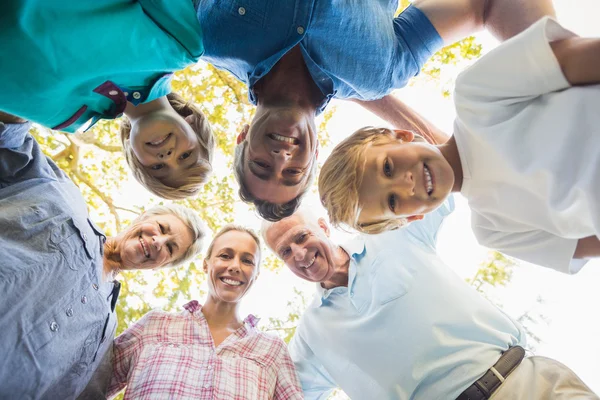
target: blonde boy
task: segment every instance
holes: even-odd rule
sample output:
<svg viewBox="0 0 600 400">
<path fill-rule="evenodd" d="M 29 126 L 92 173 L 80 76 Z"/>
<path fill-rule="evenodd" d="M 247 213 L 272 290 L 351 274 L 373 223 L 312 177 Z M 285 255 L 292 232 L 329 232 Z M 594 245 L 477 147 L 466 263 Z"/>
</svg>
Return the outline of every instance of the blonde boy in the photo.
<svg viewBox="0 0 600 400">
<path fill-rule="evenodd" d="M 361 129 L 336 147 L 322 169 L 319 184 L 321 198 L 334 224 L 342 223 L 366 233 L 375 233 L 397 228 L 435 209 L 452 192 L 460 192 L 467 198 L 472 209 L 472 226 L 479 243 L 525 260 L 569 273 L 577 272 L 588 258 L 600 255 L 600 134 L 598 127 L 600 92 L 600 39 L 580 39 L 550 18 L 543 18 L 528 29 L 483 57 L 457 79 L 455 98 L 457 113 L 454 136 L 446 143 L 436 146 L 417 140 L 411 131 L 368 128 Z"/>
</svg>

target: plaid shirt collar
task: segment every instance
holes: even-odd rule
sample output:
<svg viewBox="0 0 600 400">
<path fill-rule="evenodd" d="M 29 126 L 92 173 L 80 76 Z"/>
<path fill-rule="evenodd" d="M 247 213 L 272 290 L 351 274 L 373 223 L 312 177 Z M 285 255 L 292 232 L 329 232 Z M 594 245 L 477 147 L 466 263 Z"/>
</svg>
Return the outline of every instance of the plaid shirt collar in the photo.
<svg viewBox="0 0 600 400">
<path fill-rule="evenodd" d="M 196 317 L 204 319 L 204 315 L 201 311 L 203 306 L 196 300 L 192 300 L 182 307 Z M 253 330 L 258 328 L 256 327 L 260 319 L 252 314 L 249 314 L 243 321 L 244 325 L 248 328 Z"/>
</svg>

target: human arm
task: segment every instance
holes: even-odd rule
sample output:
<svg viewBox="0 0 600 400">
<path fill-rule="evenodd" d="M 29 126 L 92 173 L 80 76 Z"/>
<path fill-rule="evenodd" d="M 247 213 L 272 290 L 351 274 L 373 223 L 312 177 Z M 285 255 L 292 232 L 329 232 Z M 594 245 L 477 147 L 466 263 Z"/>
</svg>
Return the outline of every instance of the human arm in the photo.
<svg viewBox="0 0 600 400">
<path fill-rule="evenodd" d="M 7 124 L 22 124 L 26 122 L 28 122 L 27 121 L 21 118 L 15 116 L 11 114 L 5 113 L 1 111 L 0 112 L 0 122 Z"/>
<path fill-rule="evenodd" d="M 573 258 L 578 259 L 588 259 L 593 258 L 600 257 L 600 241 L 597 236 L 590 236 L 578 240 L 577 244 Z"/>
<path fill-rule="evenodd" d="M 527 262 L 550 268 L 568 274 L 576 274 L 588 261 L 579 255 L 589 254 L 589 250 L 585 250 L 583 245 L 579 244 L 580 240 L 560 237 L 543 230 L 526 230 L 521 227 L 515 227 L 511 232 L 506 225 L 499 229 L 493 229 L 489 220 L 479 214 L 472 214 L 472 227 L 476 238 L 480 245 L 499 251 L 505 254 Z M 578 255 L 577 248 L 581 246 Z"/>
<path fill-rule="evenodd" d="M 325 400 L 337 386 L 329 374 L 322 365 L 308 345 L 297 331 L 290 342 L 289 347 L 290 356 L 294 363 L 296 368 L 302 389 L 304 393 L 305 399 L 309 400 L 313 399 L 318 400 Z"/>
<path fill-rule="evenodd" d="M 130 372 L 134 369 L 143 345 L 143 336 L 146 325 L 152 313 L 148 313 L 116 338 L 113 343 L 112 377 L 111 377 L 107 392 L 107 397 L 112 398 L 127 386 L 129 376 Z"/>
<path fill-rule="evenodd" d="M 436 144 L 441 144 L 446 142 L 450 137 L 447 133 L 443 132 L 395 96 L 391 94 L 380 99 L 371 101 L 352 100 L 363 107 L 391 124 L 393 128 L 411 130 L 423 136 L 429 143 Z"/>
<path fill-rule="evenodd" d="M 276 358 L 275 366 L 277 374 L 274 396 L 274 400 L 302 399 L 304 398 L 297 372 L 289 353 L 285 343 L 281 341 L 280 351 Z"/>
<path fill-rule="evenodd" d="M 563 73 L 550 45 L 551 42 L 576 37 L 573 33 L 563 28 L 555 21 L 548 18 L 544 18 L 522 33 L 492 50 L 459 75 L 456 81 L 455 100 L 458 118 L 462 118 L 466 115 L 472 115 L 476 118 L 492 118 L 496 115 L 504 119 L 510 106 L 528 101 L 541 95 L 565 89 L 570 86 Z M 499 112 L 495 113 L 490 107 L 497 108 Z"/>
<path fill-rule="evenodd" d="M 565 77 L 571 85 L 577 85 L 596 84 L 600 83 L 600 38 L 586 38 L 575 37 L 551 42 L 551 47 Z"/>
<path fill-rule="evenodd" d="M 538 0 L 526 2 L 522 0 L 417 0 L 412 4 L 421 10 L 430 20 L 446 44 L 450 44 L 486 27 L 497 39 L 503 41 L 519 33 L 544 16 L 555 16 L 552 0 Z"/>
</svg>

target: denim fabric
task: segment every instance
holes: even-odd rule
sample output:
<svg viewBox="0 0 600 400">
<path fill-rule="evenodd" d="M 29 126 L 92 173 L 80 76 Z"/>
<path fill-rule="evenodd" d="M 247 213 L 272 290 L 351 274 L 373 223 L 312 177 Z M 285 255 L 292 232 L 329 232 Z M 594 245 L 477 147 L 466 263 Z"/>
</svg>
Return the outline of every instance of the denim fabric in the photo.
<svg viewBox="0 0 600 400">
<path fill-rule="evenodd" d="M 23 399 L 35 398 L 50 399 L 74 399 L 83 389 L 111 344 L 116 328 L 116 318 L 113 301 L 118 295 L 119 282 L 102 282 L 104 234 L 89 220 L 86 204 L 78 189 L 58 167 L 42 153 L 38 144 L 27 132 L 29 125 L 0 125 L 0 253 L 0 290 L 2 300 L 0 304 L 0 398 Z"/>
<path fill-rule="evenodd" d="M 293 47 L 299 44 L 305 61 L 313 79 L 328 100 L 333 97 L 369 100 L 381 98 L 394 89 L 403 87 L 411 77 L 417 75 L 422 65 L 442 44 L 442 40 L 432 24 L 420 10 L 411 6 L 396 18 L 392 17 L 398 6 L 398 0 L 201 0 L 197 6 L 198 18 L 205 33 L 204 42 L 205 52 L 203 59 L 219 68 L 230 72 L 248 85 L 250 100 L 255 103 L 256 98 L 252 88 L 257 81 L 269 72 L 278 60 Z"/>
<path fill-rule="evenodd" d="M 123 112 L 128 97 L 148 102 L 171 92 L 169 74 L 196 62 L 203 53 L 202 32 L 191 0 L 80 0 L 73 2 L 58 0 L 3 0 L 0 16 L 0 47 L 3 55 L 0 64 L 0 110 L 57 130 L 74 132 L 90 120 L 94 122 L 101 118 L 116 118 Z"/>
</svg>

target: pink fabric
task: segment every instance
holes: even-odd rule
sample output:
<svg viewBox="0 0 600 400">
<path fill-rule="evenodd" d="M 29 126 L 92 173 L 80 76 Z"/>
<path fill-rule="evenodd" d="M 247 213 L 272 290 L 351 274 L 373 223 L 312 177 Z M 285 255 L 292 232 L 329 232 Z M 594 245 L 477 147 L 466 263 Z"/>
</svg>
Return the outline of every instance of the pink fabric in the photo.
<svg viewBox="0 0 600 400">
<path fill-rule="evenodd" d="M 251 315 L 244 320 L 244 325 L 224 340 L 216 349 L 206 321 L 197 300 L 184 305 L 185 311 L 175 314 L 155 310 L 150 312 L 114 340 L 113 374 L 109 388 L 109 396 L 113 396 L 127 386 L 124 399 L 183 399 L 190 398 L 202 400 L 281 399 L 303 399 L 298 378 L 285 344 L 280 338 L 267 334 L 256 329 L 257 318 Z"/>
</svg>

